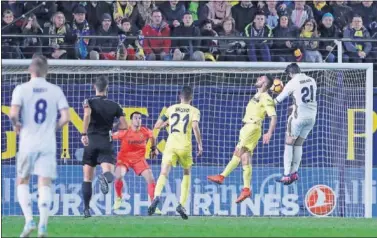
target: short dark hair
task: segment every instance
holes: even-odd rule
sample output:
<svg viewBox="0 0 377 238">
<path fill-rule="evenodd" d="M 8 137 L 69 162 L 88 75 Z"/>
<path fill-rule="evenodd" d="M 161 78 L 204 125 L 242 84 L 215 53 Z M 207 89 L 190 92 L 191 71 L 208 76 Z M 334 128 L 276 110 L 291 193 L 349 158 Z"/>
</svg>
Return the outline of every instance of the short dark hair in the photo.
<svg viewBox="0 0 377 238">
<path fill-rule="evenodd" d="M 183 99 L 187 101 L 191 99 L 193 94 L 193 92 L 192 87 L 188 86 L 183 86 L 182 90 L 180 91 L 180 95 Z"/>
<path fill-rule="evenodd" d="M 108 85 L 108 80 L 106 76 L 100 76 L 100 77 L 96 79 L 95 84 L 95 86 L 98 92 L 104 92 L 106 89 Z"/>
<path fill-rule="evenodd" d="M 191 15 L 192 17 L 192 13 L 190 11 L 186 11 L 186 13 L 185 11 L 182 17 L 182 18 L 186 15 Z"/>
<path fill-rule="evenodd" d="M 37 77 L 44 77 L 47 75 L 48 71 L 48 62 L 46 57 L 40 54 L 34 54 L 32 58 L 32 61 L 30 65 L 30 70 L 34 73 L 35 73 Z"/>
<path fill-rule="evenodd" d="M 352 19 L 355 18 L 362 18 L 362 16 L 356 13 L 354 15 L 353 13 Z"/>
<path fill-rule="evenodd" d="M 123 18 L 121 21 L 122 26 L 123 24 L 123 23 L 127 22 L 131 23 L 131 22 L 129 18 Z"/>
<path fill-rule="evenodd" d="M 265 75 L 265 77 L 266 77 L 268 81 L 267 85 L 267 89 L 271 88 L 273 84 L 274 80 L 274 78 L 270 75 Z"/>
<path fill-rule="evenodd" d="M 135 115 L 143 115 L 138 111 L 134 111 L 136 112 L 131 113 L 130 117 L 131 121 L 133 117 Z"/>
<path fill-rule="evenodd" d="M 153 11 L 152 9 L 151 16 L 153 16 L 153 14 L 157 12 L 162 14 L 160 10 L 158 9 L 154 9 Z"/>
<path fill-rule="evenodd" d="M 285 73 L 289 75 L 290 73 L 295 74 L 301 73 L 301 69 L 300 68 L 297 64 L 298 63 L 292 63 L 288 65 L 285 70 Z"/>
<path fill-rule="evenodd" d="M 260 11 L 257 11 L 254 17 L 255 20 L 256 16 L 262 16 L 260 15 L 266 16 L 265 12 L 262 10 L 258 10 Z"/>
</svg>

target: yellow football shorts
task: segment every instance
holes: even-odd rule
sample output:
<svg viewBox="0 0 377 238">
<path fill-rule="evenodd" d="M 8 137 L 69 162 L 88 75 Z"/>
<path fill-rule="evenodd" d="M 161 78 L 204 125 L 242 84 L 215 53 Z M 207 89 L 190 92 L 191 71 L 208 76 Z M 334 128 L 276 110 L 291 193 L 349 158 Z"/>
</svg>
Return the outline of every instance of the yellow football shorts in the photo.
<svg viewBox="0 0 377 238">
<path fill-rule="evenodd" d="M 255 149 L 261 136 L 261 126 L 257 124 L 245 124 L 240 131 L 239 140 L 238 145 L 237 143 L 237 148 L 245 148 L 252 154 L 254 149 Z"/>
<path fill-rule="evenodd" d="M 168 148 L 165 148 L 163 155 L 162 162 L 162 163 L 171 165 L 174 167 L 176 167 L 178 161 L 182 168 L 187 169 L 191 167 L 193 165 L 192 150 L 184 150 Z"/>
</svg>

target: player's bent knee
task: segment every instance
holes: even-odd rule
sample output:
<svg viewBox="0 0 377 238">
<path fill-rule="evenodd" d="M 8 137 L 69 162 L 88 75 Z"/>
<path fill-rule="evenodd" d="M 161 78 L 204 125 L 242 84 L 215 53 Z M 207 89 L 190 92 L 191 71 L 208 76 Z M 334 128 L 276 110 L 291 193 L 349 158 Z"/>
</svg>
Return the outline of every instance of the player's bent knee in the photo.
<svg viewBox="0 0 377 238">
<path fill-rule="evenodd" d="M 189 168 L 187 168 L 183 170 L 183 174 L 186 175 L 190 175 L 191 171 L 191 167 Z"/>
<path fill-rule="evenodd" d="M 29 177 L 25 177 L 27 178 L 19 178 L 17 179 L 17 183 L 18 185 L 23 184 L 29 184 Z"/>
<path fill-rule="evenodd" d="M 305 140 L 306 139 L 302 137 L 298 137 L 295 142 L 294 145 L 297 146 L 302 146 Z"/>
<path fill-rule="evenodd" d="M 38 180 L 38 186 L 50 186 L 51 184 L 51 178 L 43 177 L 39 177 Z"/>
<path fill-rule="evenodd" d="M 288 145 L 294 145 L 295 143 L 295 138 L 290 136 L 287 136 L 286 139 L 285 143 Z"/>
</svg>

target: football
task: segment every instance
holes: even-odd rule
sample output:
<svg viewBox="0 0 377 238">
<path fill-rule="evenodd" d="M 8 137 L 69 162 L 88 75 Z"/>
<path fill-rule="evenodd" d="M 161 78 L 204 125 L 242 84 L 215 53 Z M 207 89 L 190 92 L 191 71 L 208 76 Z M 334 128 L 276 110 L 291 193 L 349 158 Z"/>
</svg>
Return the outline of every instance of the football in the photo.
<svg viewBox="0 0 377 238">
<path fill-rule="evenodd" d="M 279 79 L 274 79 L 273 84 L 270 89 L 273 93 L 277 93 L 277 94 L 281 93 L 284 87 L 283 82 Z"/>
</svg>

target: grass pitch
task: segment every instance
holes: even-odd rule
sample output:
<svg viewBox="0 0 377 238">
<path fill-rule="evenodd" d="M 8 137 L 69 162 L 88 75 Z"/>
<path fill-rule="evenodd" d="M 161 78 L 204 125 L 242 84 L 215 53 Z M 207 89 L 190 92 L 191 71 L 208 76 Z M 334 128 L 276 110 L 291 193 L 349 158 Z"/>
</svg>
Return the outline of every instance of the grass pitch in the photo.
<svg viewBox="0 0 377 238">
<path fill-rule="evenodd" d="M 184 237 L 203 236 L 212 237 L 216 236 L 221 237 L 231 236 L 258 237 L 274 236 L 275 237 L 307 237 L 311 236 L 320 237 L 338 237 L 342 236 L 351 237 L 377 237 L 377 219 L 318 218 L 248 218 L 226 217 L 190 217 L 186 222 L 179 217 L 139 217 L 111 216 L 109 217 L 94 217 L 87 219 L 80 217 L 53 217 L 49 218 L 48 235 L 52 237 L 122 237 L 135 236 Z M 18 237 L 24 225 L 24 217 L 2 217 L 2 237 Z M 37 236 L 36 230 L 31 236 Z"/>
</svg>

